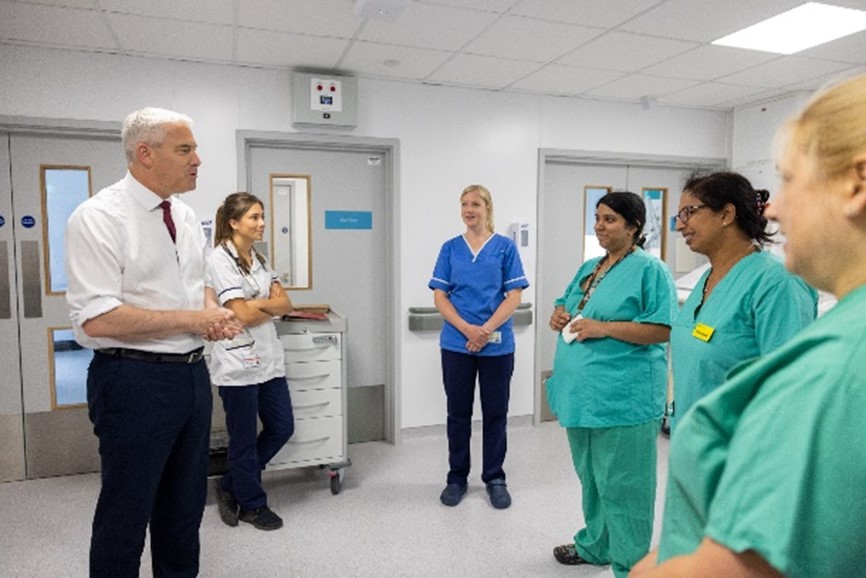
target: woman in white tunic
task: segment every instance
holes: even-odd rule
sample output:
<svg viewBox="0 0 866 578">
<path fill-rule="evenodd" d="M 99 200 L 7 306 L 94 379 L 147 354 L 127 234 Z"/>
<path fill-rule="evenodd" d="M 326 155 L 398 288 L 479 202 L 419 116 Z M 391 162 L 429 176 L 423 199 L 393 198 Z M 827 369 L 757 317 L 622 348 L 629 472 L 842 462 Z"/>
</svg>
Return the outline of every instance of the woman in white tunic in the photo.
<svg viewBox="0 0 866 578">
<path fill-rule="evenodd" d="M 229 437 L 228 450 L 229 471 L 217 481 L 217 496 L 220 516 L 228 526 L 238 526 L 239 519 L 263 530 L 273 530 L 282 527 L 282 519 L 269 508 L 261 480 L 261 471 L 293 434 L 294 424 L 290 395 L 285 375 L 284 354 L 272 319 L 290 312 L 293 305 L 264 258 L 253 248 L 253 242 L 262 241 L 265 225 L 263 204 L 256 196 L 246 193 L 235 193 L 227 197 L 216 213 L 215 247 L 208 260 L 208 283 L 215 290 L 220 305 L 232 310 L 245 327 L 244 332 L 232 340 L 216 342 L 212 350 L 210 372 L 223 403 Z M 262 420 L 262 433 L 257 433 L 257 419 Z"/>
</svg>

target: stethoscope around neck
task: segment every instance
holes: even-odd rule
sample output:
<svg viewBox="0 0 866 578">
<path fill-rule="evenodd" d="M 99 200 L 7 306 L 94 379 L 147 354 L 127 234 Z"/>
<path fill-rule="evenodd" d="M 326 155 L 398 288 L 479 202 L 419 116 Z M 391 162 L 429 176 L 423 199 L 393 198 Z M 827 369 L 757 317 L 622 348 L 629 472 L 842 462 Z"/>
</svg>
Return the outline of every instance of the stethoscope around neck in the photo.
<svg viewBox="0 0 866 578">
<path fill-rule="evenodd" d="M 226 242 L 222 242 L 221 247 L 233 260 L 241 277 L 253 291 L 252 297 L 258 297 L 262 295 L 261 291 L 261 287 L 251 272 L 245 272 L 243 265 L 238 255 L 236 246 L 232 243 L 233 251 L 229 248 Z M 253 253 L 258 260 L 259 256 L 254 252 Z"/>
</svg>

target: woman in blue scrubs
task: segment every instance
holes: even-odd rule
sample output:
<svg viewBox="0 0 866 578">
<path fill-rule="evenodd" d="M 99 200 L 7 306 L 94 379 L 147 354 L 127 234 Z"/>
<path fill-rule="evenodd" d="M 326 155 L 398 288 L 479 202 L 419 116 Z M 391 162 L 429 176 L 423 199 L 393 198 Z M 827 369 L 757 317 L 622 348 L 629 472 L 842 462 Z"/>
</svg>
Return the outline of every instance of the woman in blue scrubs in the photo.
<svg viewBox="0 0 866 578">
<path fill-rule="evenodd" d="M 552 375 L 547 382 L 548 401 L 561 426 L 566 428 L 574 466 L 581 483 L 585 527 L 578 531 L 572 542 L 554 548 L 554 556 L 561 564 L 611 564 L 616 577 L 624 578 L 632 566 L 649 550 L 653 526 L 656 480 L 657 440 L 665 401 L 667 368 L 665 350 L 676 305 L 674 282 L 665 264 L 642 249 L 646 210 L 642 198 L 630 191 L 605 194 L 597 203 L 595 233 L 606 255 L 586 261 L 556 303 L 549 324 L 554 331 L 577 333 L 573 340 L 558 336 Z"/>
<path fill-rule="evenodd" d="M 866 496 L 866 324 L 866 74 L 818 92 L 779 134 L 781 189 L 766 212 L 786 236 L 784 266 L 818 288 L 839 297 L 837 305 L 771 354 L 735 368 L 725 383 L 698 403 L 684 416 L 671 440 L 669 476 L 660 547 L 632 570 L 633 578 L 693 576 L 711 577 L 778 577 L 799 578 L 863 576 L 866 571 Z"/>
<path fill-rule="evenodd" d="M 445 321 L 440 336 L 441 362 L 448 409 L 447 428 L 450 467 L 440 501 L 447 506 L 457 506 L 466 492 L 470 467 L 470 443 L 475 386 L 478 380 L 483 422 L 483 464 L 481 476 L 493 507 L 503 509 L 511 505 L 511 497 L 507 489 L 503 467 L 506 451 L 506 428 L 511 376 L 513 372 L 515 347 L 511 316 L 521 301 L 522 290 L 529 286 L 516 247 L 511 239 L 494 233 L 492 200 L 489 191 L 481 185 L 470 185 L 461 194 L 461 213 L 467 232 L 445 242 L 440 251 L 429 286 L 434 291 L 434 302 Z"/>
<path fill-rule="evenodd" d="M 691 250 L 707 256 L 711 267 L 701 278 L 675 318 L 671 333 L 671 353 L 674 384 L 674 410 L 671 420 L 672 430 L 676 429 L 677 421 L 700 399 L 721 385 L 730 369 L 741 361 L 771 352 L 789 340 L 816 317 L 818 294 L 799 278 L 787 272 L 780 260 L 760 248 L 772 239 L 766 230 L 768 222 L 764 214 L 769 194 L 766 190 L 755 190 L 746 178 L 735 172 L 717 172 L 705 175 L 692 175 L 684 186 L 676 219 L 676 227 Z"/>
</svg>

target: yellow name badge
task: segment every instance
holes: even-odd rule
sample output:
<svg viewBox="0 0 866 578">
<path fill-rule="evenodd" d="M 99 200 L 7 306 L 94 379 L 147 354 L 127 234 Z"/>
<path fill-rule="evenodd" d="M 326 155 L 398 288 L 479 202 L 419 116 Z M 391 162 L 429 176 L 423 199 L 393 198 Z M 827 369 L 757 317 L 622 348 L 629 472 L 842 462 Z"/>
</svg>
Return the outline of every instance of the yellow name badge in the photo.
<svg viewBox="0 0 866 578">
<path fill-rule="evenodd" d="M 697 323 L 692 333 L 693 337 L 694 337 L 705 342 L 709 341 L 714 333 L 715 329 L 714 328 L 702 323 Z"/>
</svg>

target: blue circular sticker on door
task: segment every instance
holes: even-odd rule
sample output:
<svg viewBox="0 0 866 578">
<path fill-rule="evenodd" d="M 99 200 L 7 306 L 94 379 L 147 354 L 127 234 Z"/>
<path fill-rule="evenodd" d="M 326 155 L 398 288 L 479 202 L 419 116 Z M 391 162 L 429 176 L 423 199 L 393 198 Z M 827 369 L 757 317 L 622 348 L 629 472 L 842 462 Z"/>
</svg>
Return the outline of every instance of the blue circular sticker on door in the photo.
<svg viewBox="0 0 866 578">
<path fill-rule="evenodd" d="M 1 214 L 0 216 L 0 227 L 2 227 L 5 223 L 5 219 Z"/>
<path fill-rule="evenodd" d="M 21 218 L 21 225 L 26 228 L 32 228 L 36 222 L 34 217 L 30 215 L 26 215 Z"/>
</svg>

